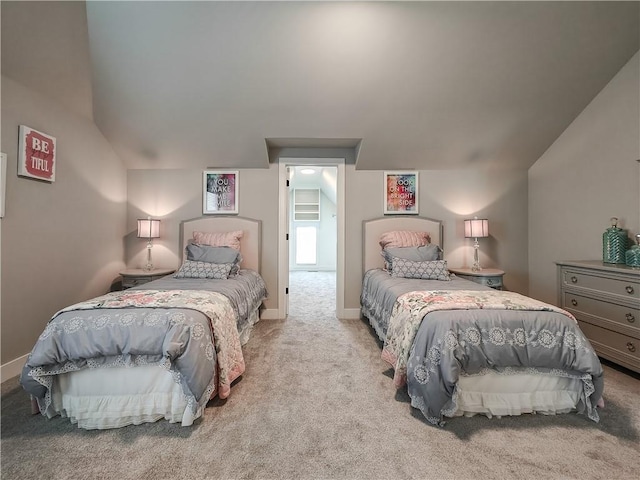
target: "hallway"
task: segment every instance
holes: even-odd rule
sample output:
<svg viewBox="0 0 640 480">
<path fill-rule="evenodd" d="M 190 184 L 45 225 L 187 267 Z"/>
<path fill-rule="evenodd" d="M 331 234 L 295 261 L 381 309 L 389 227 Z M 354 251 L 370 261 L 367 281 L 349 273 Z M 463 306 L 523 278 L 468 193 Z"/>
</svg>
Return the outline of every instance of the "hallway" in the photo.
<svg viewBox="0 0 640 480">
<path fill-rule="evenodd" d="M 289 288 L 289 315 L 294 316 L 306 315 L 310 312 L 316 312 L 320 316 L 330 316 L 335 318 L 336 306 L 336 271 L 304 271 L 296 270 L 290 271 Z"/>
</svg>

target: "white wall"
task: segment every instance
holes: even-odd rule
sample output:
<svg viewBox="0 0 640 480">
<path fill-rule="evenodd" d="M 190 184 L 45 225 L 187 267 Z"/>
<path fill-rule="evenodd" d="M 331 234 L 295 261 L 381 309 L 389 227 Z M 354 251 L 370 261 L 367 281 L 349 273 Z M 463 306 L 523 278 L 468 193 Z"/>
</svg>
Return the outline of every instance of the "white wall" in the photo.
<svg viewBox="0 0 640 480">
<path fill-rule="evenodd" d="M 551 303 L 557 303 L 556 269 L 555 260 L 602 260 L 602 233 L 610 226 L 609 217 L 619 217 L 621 227 L 628 229 L 631 237 L 640 231 L 640 117 L 640 54 L 637 53 L 580 114 L 529 171 L 529 253 L 530 295 Z"/>
</svg>

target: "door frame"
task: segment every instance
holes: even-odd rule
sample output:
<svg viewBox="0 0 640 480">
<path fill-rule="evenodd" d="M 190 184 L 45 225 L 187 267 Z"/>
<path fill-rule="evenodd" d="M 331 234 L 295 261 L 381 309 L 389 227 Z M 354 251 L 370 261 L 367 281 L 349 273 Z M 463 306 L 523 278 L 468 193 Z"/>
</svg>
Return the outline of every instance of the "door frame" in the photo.
<svg viewBox="0 0 640 480">
<path fill-rule="evenodd" d="M 288 315 L 289 261 L 289 241 L 287 237 L 289 233 L 289 211 L 290 193 L 287 184 L 287 173 L 289 167 L 304 166 L 337 167 L 336 215 L 337 245 L 336 272 L 336 316 L 343 319 L 345 314 L 344 303 L 344 272 L 345 228 L 345 158 L 284 158 L 280 157 L 279 162 L 279 194 L 278 261 L 278 318 L 284 319 Z"/>
</svg>

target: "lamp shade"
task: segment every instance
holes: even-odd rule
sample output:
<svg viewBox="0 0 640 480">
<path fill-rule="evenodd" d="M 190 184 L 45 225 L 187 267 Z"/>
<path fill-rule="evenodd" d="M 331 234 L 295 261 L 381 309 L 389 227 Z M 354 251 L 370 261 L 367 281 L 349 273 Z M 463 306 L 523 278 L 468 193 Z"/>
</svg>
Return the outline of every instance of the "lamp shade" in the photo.
<svg viewBox="0 0 640 480">
<path fill-rule="evenodd" d="M 148 218 L 149 219 L 138 219 L 137 237 L 142 238 L 159 238 L 159 234 L 160 220 Z"/>
<path fill-rule="evenodd" d="M 480 238 L 489 236 L 489 232 L 488 219 L 481 219 L 473 218 L 475 219 L 464 220 L 465 234 L 465 238 Z"/>
</svg>

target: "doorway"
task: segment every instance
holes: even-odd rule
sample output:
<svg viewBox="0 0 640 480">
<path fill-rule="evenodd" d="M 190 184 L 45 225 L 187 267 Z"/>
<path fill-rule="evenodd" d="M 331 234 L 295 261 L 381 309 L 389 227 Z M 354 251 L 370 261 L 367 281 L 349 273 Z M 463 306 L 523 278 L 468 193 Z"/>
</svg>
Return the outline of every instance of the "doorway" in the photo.
<svg viewBox="0 0 640 480">
<path fill-rule="evenodd" d="M 285 319 L 290 313 L 290 304 L 296 297 L 290 288 L 296 288 L 298 294 L 323 281 L 323 287 L 330 286 L 335 294 L 328 295 L 326 300 L 332 299 L 331 308 L 338 318 L 343 315 L 344 307 L 343 279 L 344 247 L 344 159 L 280 159 L 280 196 L 279 275 L 278 316 Z M 327 301 L 322 304 L 327 307 Z"/>
</svg>

